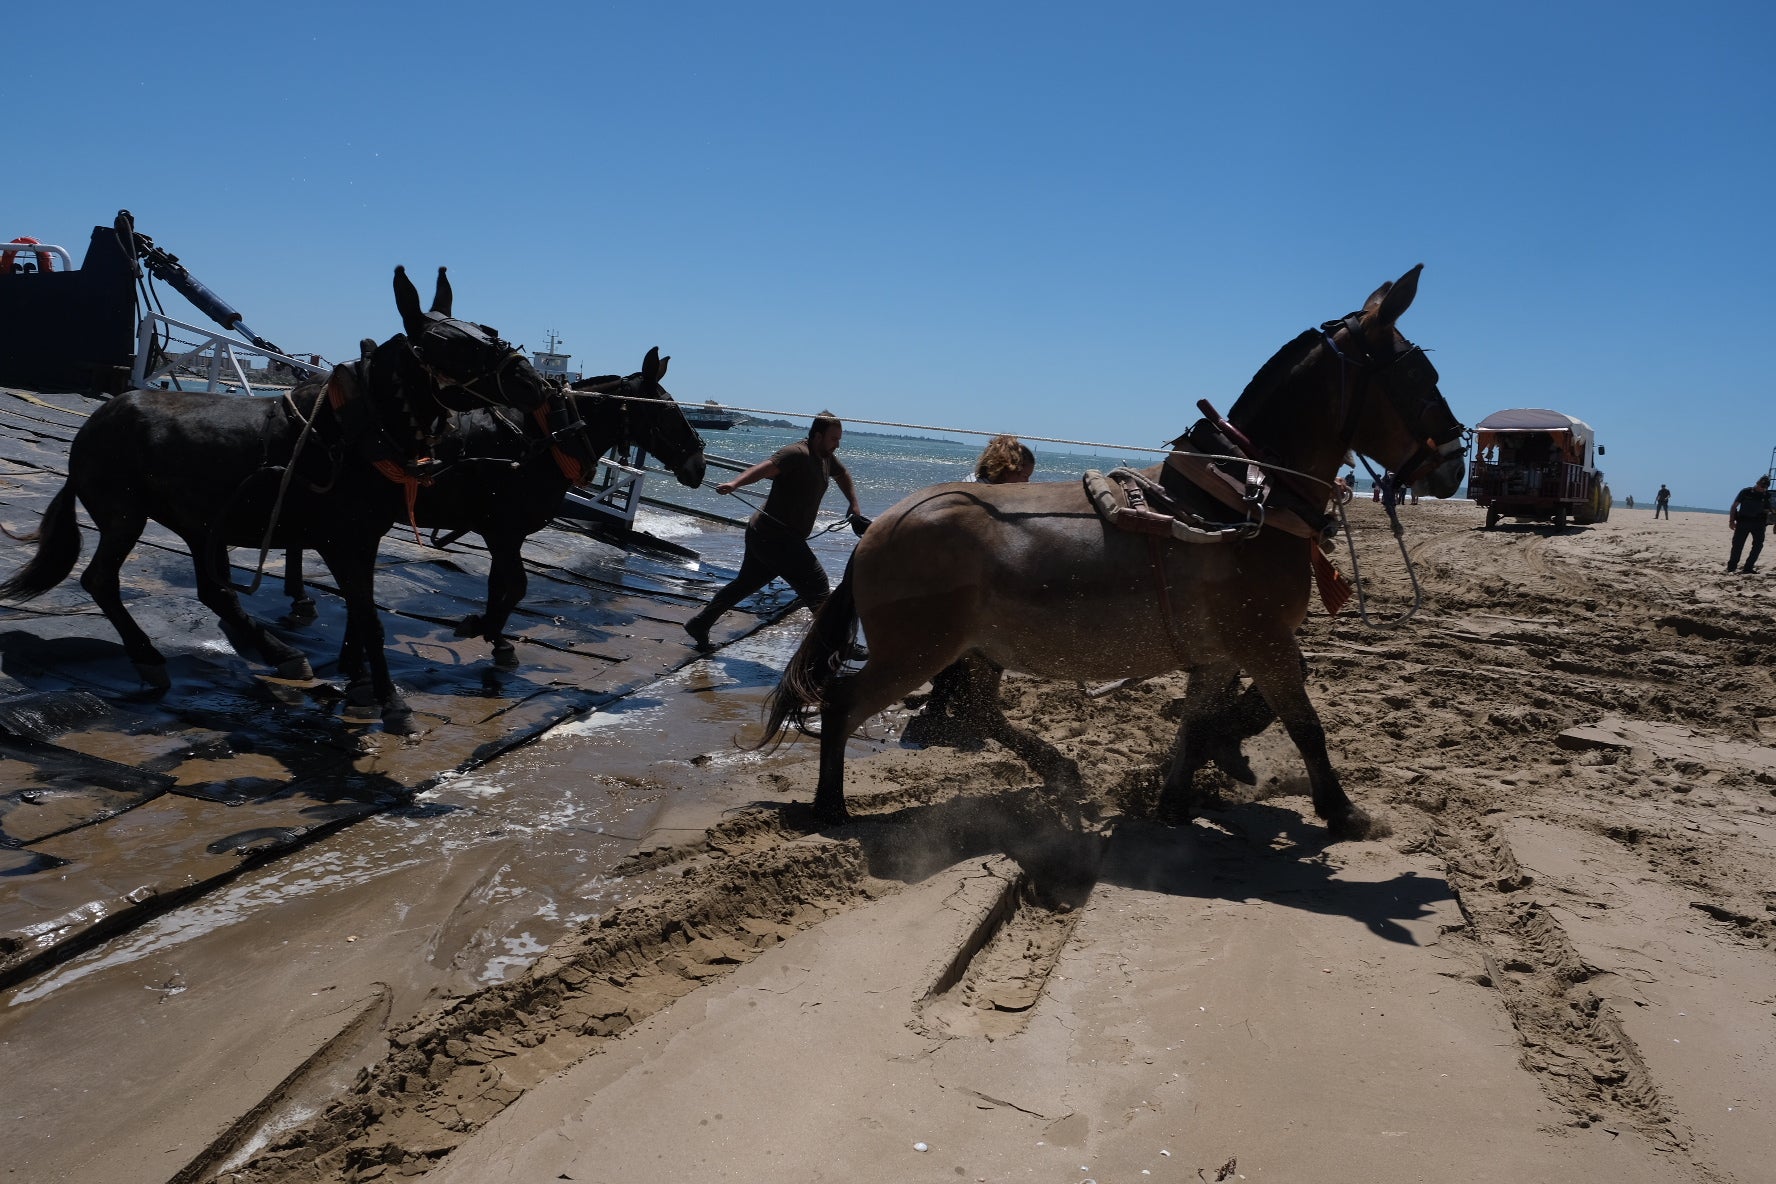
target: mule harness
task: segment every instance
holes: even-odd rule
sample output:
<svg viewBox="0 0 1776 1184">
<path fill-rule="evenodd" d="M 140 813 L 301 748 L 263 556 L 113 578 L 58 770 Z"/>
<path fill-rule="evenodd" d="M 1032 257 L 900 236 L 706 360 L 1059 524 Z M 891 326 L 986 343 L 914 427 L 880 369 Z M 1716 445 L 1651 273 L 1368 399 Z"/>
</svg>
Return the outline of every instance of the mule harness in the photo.
<svg viewBox="0 0 1776 1184">
<path fill-rule="evenodd" d="M 1338 484 L 1276 463 L 1204 398 L 1197 403 L 1204 417 L 1172 443 L 1158 482 L 1126 466 L 1105 474 L 1089 469 L 1082 478 L 1088 499 L 1108 525 L 1147 536 L 1160 606 L 1175 649 L 1178 644 L 1160 543 L 1165 540 L 1194 544 L 1217 544 L 1256 538 L 1267 526 L 1315 542 L 1309 554 L 1316 587 L 1329 615 L 1335 615 L 1355 594 L 1363 622 L 1374 627 L 1394 628 L 1410 619 L 1422 604 L 1422 592 L 1397 513 L 1397 492 L 1427 467 L 1441 460 L 1454 441 L 1440 446 L 1427 437 L 1401 467 L 1399 477 L 1378 476 L 1366 457 L 1358 457 L 1384 492 L 1384 504 L 1413 588 L 1413 603 L 1399 618 L 1378 625 L 1368 614 L 1354 542 L 1345 511 L 1351 492 Z M 1338 437 L 1346 452 L 1356 426 L 1349 371 L 1354 366 L 1372 370 L 1397 365 L 1427 365 L 1417 345 L 1378 362 L 1362 343 L 1360 312 L 1318 326 L 1319 338 L 1339 361 Z M 1183 505 L 1181 495 L 1194 490 L 1245 516 L 1234 522 L 1215 521 Z M 1350 554 L 1353 580 L 1347 580 L 1330 560 L 1342 531 Z M 1396 408 L 1418 435 L 1418 418 Z M 1333 337 L 1341 328 L 1349 331 L 1343 350 Z M 1322 487 L 1330 497 L 1309 489 Z"/>
<path fill-rule="evenodd" d="M 252 595 L 259 587 L 291 481 L 324 405 L 341 425 L 341 439 L 332 446 L 333 470 L 325 480 L 307 483 L 315 492 L 326 493 L 337 479 L 345 446 L 352 445 L 379 475 L 402 488 L 407 515 L 417 545 L 424 545 L 417 524 L 416 506 L 419 488 L 433 485 L 437 474 L 449 464 L 431 457 L 406 457 L 373 414 L 366 395 L 370 382 L 371 355 L 367 353 L 356 364 L 336 366 L 305 413 L 291 391 L 267 408 L 266 429 L 269 449 L 272 413 L 279 404 L 302 427 L 283 466 L 266 462 L 259 471 L 281 471 L 278 489 L 266 526 L 251 583 L 237 585 L 225 572 L 215 573 L 239 593 Z M 554 462 L 572 485 L 585 481 L 584 464 L 561 449 L 560 439 L 585 427 L 563 397 L 539 403 L 530 413 L 547 440 Z M 515 352 L 485 373 L 466 382 L 446 381 L 413 350 L 417 362 L 433 383 L 470 390 L 472 384 L 491 376 L 503 396 L 501 374 Z M 404 397 L 402 401 L 418 441 L 434 446 L 439 438 L 423 432 Z M 494 408 L 498 403 L 477 395 Z"/>
</svg>

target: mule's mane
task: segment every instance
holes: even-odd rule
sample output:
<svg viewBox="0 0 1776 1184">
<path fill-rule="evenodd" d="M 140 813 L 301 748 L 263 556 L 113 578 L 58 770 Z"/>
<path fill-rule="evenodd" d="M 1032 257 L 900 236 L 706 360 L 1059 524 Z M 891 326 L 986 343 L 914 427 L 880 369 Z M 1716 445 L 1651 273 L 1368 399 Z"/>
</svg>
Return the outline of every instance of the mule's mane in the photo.
<svg viewBox="0 0 1776 1184">
<path fill-rule="evenodd" d="M 1229 412 L 1230 419 L 1238 415 L 1242 409 L 1251 414 L 1260 411 L 1270 396 L 1293 379 L 1295 374 L 1322 339 L 1319 329 L 1308 329 L 1283 346 L 1266 362 L 1249 382 Z"/>
</svg>

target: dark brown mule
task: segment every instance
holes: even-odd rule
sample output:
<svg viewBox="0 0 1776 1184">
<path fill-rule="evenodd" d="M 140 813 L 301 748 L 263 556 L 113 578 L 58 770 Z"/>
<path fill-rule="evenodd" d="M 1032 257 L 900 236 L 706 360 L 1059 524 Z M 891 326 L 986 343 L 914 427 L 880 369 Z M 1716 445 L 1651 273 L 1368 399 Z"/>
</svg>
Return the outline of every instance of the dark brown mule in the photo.
<svg viewBox="0 0 1776 1184">
<path fill-rule="evenodd" d="M 875 520 L 853 553 L 846 575 L 819 613 L 767 706 L 766 744 L 819 711 L 821 751 L 814 812 L 823 823 L 846 820 L 842 773 L 846 740 L 859 725 L 965 654 L 979 654 L 1004 668 L 1052 679 L 1096 681 L 1190 670 L 1176 750 L 1162 791 L 1162 806 L 1187 805 L 1191 776 L 1227 744 L 1218 726 L 1229 710 L 1229 691 L 1243 669 L 1281 719 L 1307 764 L 1316 812 L 1339 838 L 1369 834 L 1371 820 L 1347 798 L 1329 759 L 1322 726 L 1307 695 L 1295 631 L 1307 615 L 1312 540 L 1271 527 L 1245 539 L 1200 545 L 1161 544 L 1105 526 L 1079 483 L 936 486 L 910 496 Z M 1322 512 L 1341 463 L 1352 448 L 1378 461 L 1435 497 L 1454 494 L 1463 476 L 1461 434 L 1428 361 L 1394 327 L 1416 294 L 1419 267 L 1377 290 L 1359 313 L 1306 332 L 1281 350 L 1250 383 L 1227 417 L 1275 466 L 1273 474 Z M 1036 764 L 1045 746 L 1006 724 L 995 700 L 993 735 Z M 841 673 L 841 662 L 860 620 L 870 657 L 856 674 Z M 1228 512 L 1205 500 L 1198 509 L 1225 518 Z M 1163 465 L 1145 473 L 1160 481 Z"/>
<path fill-rule="evenodd" d="M 503 630 L 529 586 L 521 552 L 525 541 L 557 516 L 569 486 L 592 481 L 599 458 L 614 448 L 638 447 L 663 462 L 683 486 L 698 487 L 705 474 L 704 442 L 661 383 L 670 361 L 654 348 L 644 357 L 642 370 L 626 377 L 611 375 L 582 380 L 567 390 L 550 392 L 548 416 L 519 417 L 493 409 L 460 416 L 449 443 L 461 456 L 418 493 L 413 516 L 419 526 L 458 534 L 479 533 L 488 550 L 489 571 L 485 612 L 470 615 L 457 627 L 457 635 L 484 637 L 491 645 L 496 666 L 516 666 L 516 649 Z M 314 617 L 314 602 L 306 598 L 301 550 L 286 553 L 284 589 L 293 601 L 292 616 L 299 620 Z M 349 675 L 356 654 L 346 654 L 341 666 Z"/>
<path fill-rule="evenodd" d="M 73 570 L 82 547 L 74 499 L 88 509 L 100 538 L 80 583 L 112 623 L 143 680 L 158 689 L 169 685 L 165 659 L 124 606 L 119 571 L 150 518 L 181 536 L 193 557 L 199 597 L 217 615 L 230 642 L 243 654 L 255 653 L 287 678 L 312 677 L 307 658 L 245 613 L 227 576 L 229 546 L 311 547 L 325 560 L 347 605 L 346 647 L 369 655 L 370 681 L 350 689 L 352 701 L 376 708 L 389 731 L 411 730 L 411 714 L 390 679 L 372 581 L 379 541 L 392 523 L 407 516 L 405 487 L 394 479 L 418 473 L 446 413 L 492 405 L 528 414 L 545 405 L 551 388 L 530 363 L 490 328 L 452 318 L 452 293 L 442 268 L 430 312 L 402 269 L 395 269 L 395 300 L 406 331 L 377 347 L 368 341 L 361 359 L 276 401 L 177 391 L 134 391 L 106 402 L 82 427 L 70 445 L 68 479 L 45 512 L 33 558 L 0 587 L 0 599 L 24 600 L 50 590 Z"/>
</svg>

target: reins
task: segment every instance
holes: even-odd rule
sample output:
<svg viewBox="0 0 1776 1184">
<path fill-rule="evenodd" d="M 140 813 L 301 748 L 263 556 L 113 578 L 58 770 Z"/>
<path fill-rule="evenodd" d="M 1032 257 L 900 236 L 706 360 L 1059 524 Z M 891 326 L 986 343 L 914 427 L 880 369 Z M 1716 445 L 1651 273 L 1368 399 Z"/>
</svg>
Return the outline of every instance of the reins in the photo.
<svg viewBox="0 0 1776 1184">
<path fill-rule="evenodd" d="M 790 526 L 764 509 L 765 497 L 736 489 L 730 492 L 729 496 L 734 496 L 754 506 L 756 512 L 788 530 L 793 530 Z M 810 541 L 849 526 L 851 521 L 848 517 L 836 521 L 809 534 L 804 541 Z"/>
<path fill-rule="evenodd" d="M 1340 529 L 1344 536 L 1352 568 L 1351 584 L 1355 591 L 1360 620 L 1368 627 L 1388 629 L 1397 628 L 1411 619 L 1422 605 L 1422 588 L 1404 540 L 1404 528 L 1397 514 L 1397 485 L 1391 476 L 1378 477 L 1368 458 L 1357 454 L 1365 469 L 1382 492 L 1382 502 L 1390 523 L 1391 531 L 1400 549 L 1413 592 L 1413 604 L 1394 620 L 1380 624 L 1370 619 L 1353 535 L 1344 509 L 1355 492 L 1347 488 L 1333 498 Z M 1319 326 L 1322 339 L 1339 361 L 1339 434 L 1346 456 L 1351 455 L 1350 439 L 1355 430 L 1355 420 L 1348 389 L 1348 372 L 1352 364 L 1333 339 L 1338 326 L 1348 327 L 1352 340 L 1358 340 L 1359 327 L 1351 316 Z M 1419 462 L 1424 453 L 1422 449 L 1408 461 L 1409 466 Z M 1374 364 L 1371 357 L 1365 363 Z"/>
<path fill-rule="evenodd" d="M 1395 628 L 1411 619 L 1422 605 L 1423 590 L 1404 540 L 1404 528 L 1397 515 L 1394 483 L 1377 477 L 1367 457 L 1358 456 L 1374 480 L 1383 487 L 1390 524 L 1402 554 L 1413 589 L 1413 604 L 1395 620 L 1377 623 L 1368 612 L 1352 533 L 1344 507 L 1349 498 L 1337 482 L 1257 455 L 1191 451 L 1191 461 L 1243 465 L 1260 473 L 1294 480 L 1276 483 L 1311 506 L 1317 499 L 1296 483 L 1326 491 L 1351 557 L 1353 582 L 1361 619 L 1370 627 Z M 1360 337 L 1361 312 L 1323 323 L 1314 330 L 1339 363 L 1339 399 L 1335 430 L 1343 452 L 1351 453 L 1350 439 L 1357 427 L 1356 403 L 1352 394 L 1350 369 L 1378 372 L 1424 352 L 1414 344 L 1382 361 L 1373 358 Z M 1250 481 L 1241 503 L 1247 514 L 1246 521 L 1194 533 L 1225 540 L 1250 537 L 1272 523 L 1261 490 L 1254 490 Z M 1113 453 L 1137 452 L 1172 457 L 1178 454 L 1177 445 L 1159 448 L 1018 433 L 1020 439 L 1033 442 L 1061 444 Z M 847 417 L 848 423 L 957 435 L 993 437 L 1000 432 L 949 426 Z M 1236 445 L 1259 451 L 1235 426 L 1203 402 L 1205 417 L 1225 432 Z M 1445 450 L 1427 438 L 1401 468 L 1410 473 L 1438 457 Z M 759 415 L 812 418 L 808 413 L 788 410 L 720 405 L 725 410 Z M 762 499 L 735 489 L 735 495 L 781 526 L 785 523 L 764 511 Z M 1340 328 L 1348 330 L 1354 358 L 1333 339 Z M 808 536 L 811 540 L 846 526 L 846 520 L 836 521 Z M 1410 417 L 1394 408 L 1415 432 L 1423 410 Z M 1315 513 L 1328 531 L 1334 516 L 1321 511 Z M 1330 566 L 1316 544 L 1316 567 Z M 627 401 L 639 397 L 613 394 L 604 397 Z M 1220 492 L 1204 485 L 1212 495 Z"/>
<path fill-rule="evenodd" d="M 1384 508 L 1390 520 L 1391 530 L 1399 547 L 1413 591 L 1413 604 L 1401 615 L 1392 621 L 1378 623 L 1370 619 L 1352 532 L 1345 511 L 1345 505 L 1350 499 L 1349 492 L 1334 501 L 1340 527 L 1345 537 L 1352 567 L 1352 583 L 1356 592 L 1360 619 L 1370 627 L 1388 629 L 1396 628 L 1412 618 L 1422 605 L 1422 589 L 1412 559 L 1404 541 L 1404 528 L 1397 514 L 1397 490 L 1392 478 L 1377 478 L 1367 459 L 1359 456 L 1374 481 L 1378 481 L 1382 490 Z"/>
<path fill-rule="evenodd" d="M 290 482 L 305 444 L 314 427 L 323 400 L 327 398 L 333 381 L 330 376 L 328 385 L 320 390 L 316 397 L 314 409 L 305 417 L 295 402 L 292 391 L 285 393 L 280 401 L 303 426 L 293 447 L 290 457 L 284 466 L 278 489 L 263 537 L 258 558 L 250 584 L 237 584 L 227 573 L 226 562 L 222 572 L 213 573 L 217 578 L 224 579 L 235 592 L 252 596 L 261 584 L 265 565 Z"/>
</svg>

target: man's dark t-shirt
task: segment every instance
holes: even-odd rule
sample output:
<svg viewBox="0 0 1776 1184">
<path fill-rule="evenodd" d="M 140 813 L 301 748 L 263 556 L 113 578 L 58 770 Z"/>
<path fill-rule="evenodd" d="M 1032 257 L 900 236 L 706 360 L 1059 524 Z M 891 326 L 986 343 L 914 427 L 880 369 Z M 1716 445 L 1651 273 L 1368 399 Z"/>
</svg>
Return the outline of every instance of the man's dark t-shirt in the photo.
<svg viewBox="0 0 1776 1184">
<path fill-rule="evenodd" d="M 1760 489 L 1755 485 L 1741 490 L 1734 501 L 1737 507 L 1737 521 L 1742 524 L 1755 526 L 1766 524 L 1770 509 L 1770 494 L 1768 490 Z"/>
<path fill-rule="evenodd" d="M 823 459 L 813 456 L 807 441 L 783 447 L 770 458 L 778 470 L 764 505 L 753 517 L 752 525 L 762 533 L 804 539 L 810 534 L 832 473 L 848 473 L 836 456 Z"/>
</svg>

